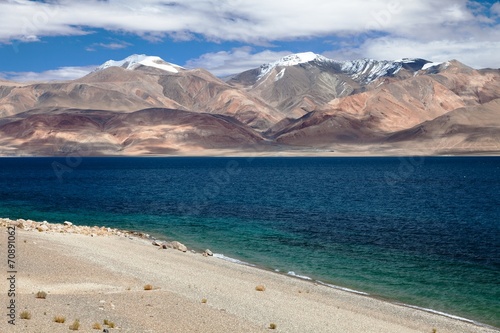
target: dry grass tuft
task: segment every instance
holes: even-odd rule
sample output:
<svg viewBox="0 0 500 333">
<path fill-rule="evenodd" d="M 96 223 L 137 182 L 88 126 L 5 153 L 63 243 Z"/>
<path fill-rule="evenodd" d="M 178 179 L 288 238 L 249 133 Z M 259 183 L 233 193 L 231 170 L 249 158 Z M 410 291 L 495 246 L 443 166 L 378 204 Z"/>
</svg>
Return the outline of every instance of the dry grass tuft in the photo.
<svg viewBox="0 0 500 333">
<path fill-rule="evenodd" d="M 147 284 L 143 287 L 144 289 L 145 290 L 153 290 L 153 286 L 151 284 Z"/>
<path fill-rule="evenodd" d="M 110 321 L 106 319 L 103 321 L 104 322 L 102 323 L 110 328 L 114 328 L 115 326 L 114 322 Z"/>
<path fill-rule="evenodd" d="M 207 299 L 205 298 L 204 297 L 201 301 L 201 303 L 205 303 L 203 304 L 207 303 Z"/>
<path fill-rule="evenodd" d="M 99 330 L 103 329 L 102 328 L 101 324 L 97 322 L 92 325 L 92 329 Z"/>
<path fill-rule="evenodd" d="M 41 299 L 46 299 L 47 295 L 47 293 L 43 291 L 38 291 L 36 294 L 36 298 Z"/>
<path fill-rule="evenodd" d="M 80 323 L 78 319 L 76 319 L 69 327 L 69 329 L 74 331 L 79 330 L 80 326 Z"/>
<path fill-rule="evenodd" d="M 273 330 L 277 328 L 277 325 L 274 323 L 270 323 L 269 328 L 269 329 L 273 329 Z"/>
<path fill-rule="evenodd" d="M 20 318 L 23 319 L 27 320 L 31 319 L 31 313 L 27 311 L 24 311 L 20 313 Z"/>
<path fill-rule="evenodd" d="M 66 318 L 63 316 L 55 316 L 54 318 L 54 322 L 59 323 L 65 323 Z"/>
<path fill-rule="evenodd" d="M 256 291 L 265 291 L 266 289 L 267 288 L 263 285 L 257 285 L 255 288 Z"/>
</svg>

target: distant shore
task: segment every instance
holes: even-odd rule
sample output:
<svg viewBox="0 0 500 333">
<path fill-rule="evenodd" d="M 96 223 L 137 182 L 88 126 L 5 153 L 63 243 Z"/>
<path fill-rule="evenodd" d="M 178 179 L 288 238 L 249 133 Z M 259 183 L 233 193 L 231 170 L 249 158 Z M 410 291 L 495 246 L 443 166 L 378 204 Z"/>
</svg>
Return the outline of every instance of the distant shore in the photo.
<svg viewBox="0 0 500 333">
<path fill-rule="evenodd" d="M 371 298 L 304 280 L 222 260 L 209 255 L 167 246 L 163 247 L 160 241 L 155 247 L 147 234 L 107 228 L 74 226 L 70 222 L 59 224 L 19 220 L 0 219 L 0 227 L 5 239 L 7 228 L 15 230 L 17 277 L 16 312 L 17 316 L 15 328 L 7 323 L 7 317 L 0 324 L 0 331 L 17 332 L 66 332 L 75 319 L 79 319 L 83 331 L 92 331 L 91 326 L 99 322 L 102 327 L 104 319 L 111 321 L 123 332 L 281 332 L 434 332 L 499 332 L 497 329 Z M 28 320 L 19 318 L 21 311 L 28 311 L 32 317 Z M 67 321 L 63 324 L 54 322 L 55 316 L 64 316 Z M 45 299 L 35 298 L 39 290 L 48 293 Z M 2 280 L 1 290 L 8 290 L 6 278 Z"/>
<path fill-rule="evenodd" d="M 458 157 L 463 156 L 500 156 L 500 150 L 495 149 L 489 150 L 476 150 L 464 148 L 440 148 L 439 150 L 434 147 L 425 145 L 419 146 L 406 146 L 356 145 L 346 145 L 338 147 L 322 148 L 305 147 L 292 149 L 260 147 L 253 148 L 243 147 L 236 149 L 223 149 L 219 148 L 207 149 L 180 149 L 176 151 L 172 151 L 167 154 L 163 152 L 147 151 L 113 151 L 109 150 L 95 151 L 91 151 L 76 147 L 70 151 L 52 151 L 41 154 L 40 152 L 20 151 L 0 151 L 0 157 L 104 157 L 393 157 L 416 156 L 431 157 L 450 156 L 454 156 Z"/>
</svg>

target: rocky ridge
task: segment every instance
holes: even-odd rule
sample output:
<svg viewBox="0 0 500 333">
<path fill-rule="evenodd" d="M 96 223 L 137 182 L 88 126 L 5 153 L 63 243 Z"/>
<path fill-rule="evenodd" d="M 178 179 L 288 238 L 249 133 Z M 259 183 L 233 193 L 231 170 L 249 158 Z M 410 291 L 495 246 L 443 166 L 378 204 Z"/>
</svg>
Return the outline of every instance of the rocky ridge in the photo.
<svg viewBox="0 0 500 333">
<path fill-rule="evenodd" d="M 0 156 L 60 156 L 77 152 L 80 156 L 126 155 L 211 155 L 269 153 L 303 153 L 334 152 L 344 148 L 346 153 L 357 151 L 369 152 L 374 146 L 378 153 L 392 154 L 394 146 L 405 154 L 418 152 L 425 155 L 441 154 L 500 153 L 495 146 L 500 130 L 500 120 L 495 117 L 500 96 L 500 69 L 473 69 L 455 60 L 435 64 L 424 59 L 408 58 L 391 61 L 367 59 L 336 61 L 310 52 L 288 55 L 279 60 L 233 76 L 225 82 L 203 69 L 187 69 L 164 61 L 158 57 L 134 55 L 122 60 L 107 62 L 85 77 L 71 81 L 21 84 L 13 82 L 0 81 Z M 452 131 L 443 132 L 436 126 L 426 126 L 435 119 Z M 461 116 L 444 117 L 459 109 Z M 431 146 L 424 144 L 430 137 L 436 144 Z M 425 135 L 418 131 L 413 128 L 425 128 Z M 490 116 L 484 117 L 481 110 L 486 110 Z"/>
<path fill-rule="evenodd" d="M 115 228 L 92 226 L 81 226 L 75 225 L 71 222 L 67 221 L 61 224 L 54 223 L 50 223 L 46 221 L 39 222 L 28 219 L 21 219 L 13 220 L 9 218 L 0 218 L 0 227 L 15 227 L 22 230 L 30 232 L 45 232 L 52 233 L 75 234 L 85 235 L 91 237 L 110 237 L 114 236 L 135 239 L 152 240 L 152 245 L 158 246 L 161 249 L 174 249 L 183 252 L 187 252 L 188 248 L 183 244 L 177 241 L 172 241 L 170 242 L 158 240 L 146 233 L 139 232 L 135 231 L 123 230 Z M 208 256 L 211 251 L 207 249 L 203 254 L 204 256 Z"/>
</svg>

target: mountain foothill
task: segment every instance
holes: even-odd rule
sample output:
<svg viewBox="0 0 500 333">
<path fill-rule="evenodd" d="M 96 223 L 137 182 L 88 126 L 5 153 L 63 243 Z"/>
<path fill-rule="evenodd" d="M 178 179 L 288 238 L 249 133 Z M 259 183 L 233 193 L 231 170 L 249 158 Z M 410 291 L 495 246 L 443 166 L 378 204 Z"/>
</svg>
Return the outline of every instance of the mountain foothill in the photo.
<svg viewBox="0 0 500 333">
<path fill-rule="evenodd" d="M 70 81 L 24 82 L 0 81 L 0 156 L 63 156 L 78 154 L 83 156 L 122 155 L 421 155 L 499 154 L 500 150 L 500 69 L 474 69 L 454 60 L 440 63 L 414 58 L 386 61 L 367 59 L 336 61 L 310 52 L 288 55 L 275 62 L 220 79 L 205 69 L 187 69 L 153 56 L 134 55 L 120 61 L 109 60 L 84 77 Z"/>
</svg>

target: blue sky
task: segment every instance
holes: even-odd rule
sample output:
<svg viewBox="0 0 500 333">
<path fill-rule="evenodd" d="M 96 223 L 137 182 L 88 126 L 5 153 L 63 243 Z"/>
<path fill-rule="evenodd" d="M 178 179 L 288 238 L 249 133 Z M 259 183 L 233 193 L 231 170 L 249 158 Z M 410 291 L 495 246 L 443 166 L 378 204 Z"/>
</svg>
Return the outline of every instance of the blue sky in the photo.
<svg viewBox="0 0 500 333">
<path fill-rule="evenodd" d="M 169 62 L 190 68 L 199 67 L 205 68 L 220 76 L 240 72 L 280 58 L 291 53 L 310 51 L 338 60 L 365 58 L 388 60 L 410 57 L 418 57 L 438 62 L 455 59 L 475 68 L 500 68 L 500 1 L 434 0 L 407 1 L 403 0 L 298 1 L 262 0 L 193 0 L 175 1 L 153 0 L 134 1 L 130 0 L 37 0 L 0 0 L 0 78 L 20 81 L 62 79 L 73 79 L 82 76 L 109 59 L 120 60 L 132 54 L 156 55 Z"/>
</svg>

